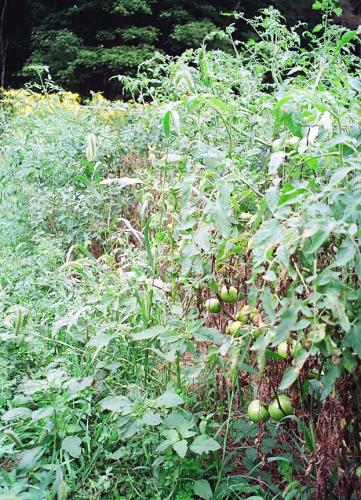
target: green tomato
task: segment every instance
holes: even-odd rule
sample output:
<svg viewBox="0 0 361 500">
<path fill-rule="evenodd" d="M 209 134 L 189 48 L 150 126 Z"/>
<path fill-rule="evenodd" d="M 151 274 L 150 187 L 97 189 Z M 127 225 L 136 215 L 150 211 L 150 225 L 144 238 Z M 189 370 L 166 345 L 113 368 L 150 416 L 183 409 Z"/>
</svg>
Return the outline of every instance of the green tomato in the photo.
<svg viewBox="0 0 361 500">
<path fill-rule="evenodd" d="M 269 412 L 266 406 L 262 405 L 261 401 L 257 399 L 251 402 L 248 407 L 247 411 L 249 419 L 254 423 L 263 422 L 267 421 L 269 417 Z"/>
<path fill-rule="evenodd" d="M 277 348 L 277 352 L 280 357 L 284 359 L 287 359 L 288 357 L 288 343 L 284 341 L 279 344 Z"/>
<path fill-rule="evenodd" d="M 254 338 L 258 338 L 263 335 L 263 330 L 261 328 L 257 328 L 252 331 L 252 334 Z"/>
<path fill-rule="evenodd" d="M 208 312 L 215 313 L 219 313 L 221 310 L 221 305 L 218 299 L 214 298 L 209 298 L 205 303 L 205 307 Z"/>
<path fill-rule="evenodd" d="M 236 314 L 236 320 L 242 322 L 242 323 L 246 323 L 249 322 L 249 319 L 251 311 L 250 306 L 246 305 L 245 304 Z"/>
<path fill-rule="evenodd" d="M 291 401 L 289 397 L 285 395 L 278 395 L 279 404 L 276 397 L 269 406 L 268 410 L 270 415 L 273 420 L 278 421 L 282 420 L 286 415 L 290 415 L 294 413 L 294 410 L 292 406 Z"/>
<path fill-rule="evenodd" d="M 256 318 L 255 317 L 259 314 L 259 312 L 257 308 L 253 308 L 250 312 L 250 317 L 252 321 Z"/>
<path fill-rule="evenodd" d="M 360 478 L 361 478 L 361 464 L 359 465 L 358 465 L 355 472 L 356 472 L 356 476 Z"/>
<path fill-rule="evenodd" d="M 221 289 L 220 294 L 222 301 L 226 303 L 234 303 L 237 301 L 238 295 L 237 289 L 235 287 L 231 286 L 228 288 L 225 284 Z"/>
<path fill-rule="evenodd" d="M 227 333 L 234 336 L 238 336 L 243 326 L 243 324 L 239 321 L 234 321 L 236 322 L 232 322 L 227 328 Z"/>
</svg>

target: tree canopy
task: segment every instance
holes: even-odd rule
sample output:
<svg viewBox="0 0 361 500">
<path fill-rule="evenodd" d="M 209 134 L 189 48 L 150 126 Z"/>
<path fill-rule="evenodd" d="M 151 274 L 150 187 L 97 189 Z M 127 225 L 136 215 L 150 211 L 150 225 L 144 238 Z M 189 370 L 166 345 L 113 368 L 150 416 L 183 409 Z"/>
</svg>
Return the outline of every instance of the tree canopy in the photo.
<svg viewBox="0 0 361 500">
<path fill-rule="evenodd" d="M 115 74 L 133 74 L 139 64 L 148 59 L 157 51 L 173 55 L 178 54 L 189 48 L 199 46 L 207 34 L 232 22 L 232 18 L 223 14 L 241 10 L 250 18 L 260 9 L 269 6 L 270 2 L 262 0 L 224 0 L 220 3 L 215 0 L 191 2 L 184 0 L 73 0 L 3 0 L 3 30 L 1 37 L 0 63 L 3 70 L 2 86 L 17 86 L 32 78 L 31 66 L 35 64 L 47 65 L 55 81 L 69 89 L 85 94 L 92 90 L 104 90 L 107 96 L 114 97 L 119 90 L 117 82 L 108 79 Z M 291 3 L 286 0 L 273 0 L 272 4 L 281 11 L 290 24 L 299 19 L 311 24 L 317 22 L 318 12 L 312 9 L 313 0 L 303 0 Z M 344 6 L 349 22 L 355 22 L 351 17 L 357 13 L 357 6 L 352 6 L 351 1 L 344 1 Z M 242 37 L 247 37 L 247 28 L 243 23 L 237 23 Z"/>
</svg>

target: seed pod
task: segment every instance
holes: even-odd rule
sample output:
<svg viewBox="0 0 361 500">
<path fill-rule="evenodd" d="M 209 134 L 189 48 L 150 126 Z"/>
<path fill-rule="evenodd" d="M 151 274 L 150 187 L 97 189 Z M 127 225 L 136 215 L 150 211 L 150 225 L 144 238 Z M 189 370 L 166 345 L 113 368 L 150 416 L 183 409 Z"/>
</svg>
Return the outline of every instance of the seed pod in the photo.
<svg viewBox="0 0 361 500">
<path fill-rule="evenodd" d="M 62 481 L 59 486 L 57 490 L 57 500 L 66 500 L 67 498 L 67 483 L 64 481 Z"/>
<path fill-rule="evenodd" d="M 92 133 L 87 135 L 86 140 L 86 146 L 85 151 L 86 159 L 90 162 L 94 162 L 96 158 L 97 151 L 96 142 L 96 136 Z"/>
<path fill-rule="evenodd" d="M 191 73 L 188 68 L 184 68 L 184 69 L 178 71 L 175 76 L 174 78 L 174 82 L 175 86 L 180 87 L 185 87 L 185 90 L 189 92 L 191 91 L 194 85 L 193 79 Z"/>
<path fill-rule="evenodd" d="M 10 429 L 6 429 L 4 432 L 4 434 L 8 437 L 19 447 L 23 446 L 23 444 L 21 440 L 17 434 L 13 431 Z"/>
</svg>

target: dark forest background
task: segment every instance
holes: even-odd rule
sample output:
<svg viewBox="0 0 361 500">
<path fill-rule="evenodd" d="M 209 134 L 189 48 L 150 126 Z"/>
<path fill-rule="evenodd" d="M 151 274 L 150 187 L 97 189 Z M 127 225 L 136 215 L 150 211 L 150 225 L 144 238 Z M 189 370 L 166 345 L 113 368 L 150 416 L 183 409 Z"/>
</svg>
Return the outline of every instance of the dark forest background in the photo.
<svg viewBox="0 0 361 500">
<path fill-rule="evenodd" d="M 47 65 L 54 80 L 67 89 L 86 94 L 90 91 L 104 91 L 108 97 L 115 97 L 120 87 L 115 81 L 108 81 L 111 76 L 117 74 L 133 74 L 141 62 L 151 57 L 156 50 L 174 55 L 178 54 L 188 48 L 199 46 L 206 34 L 217 28 L 221 28 L 232 22 L 232 18 L 221 15 L 235 10 L 244 12 L 248 18 L 254 16 L 258 10 L 272 5 L 280 10 L 290 24 L 300 20 L 306 22 L 310 28 L 319 21 L 320 12 L 311 8 L 314 0 L 276 0 L 272 1 L 254 0 L 233 1 L 171 0 L 0 0 L 0 87 L 18 87 L 34 77 L 29 68 L 33 63 Z M 342 0 L 343 13 L 337 21 L 351 28 L 357 27 L 361 20 L 361 0 Z M 238 23 L 238 37 L 245 39 L 250 35 L 246 24 Z"/>
</svg>

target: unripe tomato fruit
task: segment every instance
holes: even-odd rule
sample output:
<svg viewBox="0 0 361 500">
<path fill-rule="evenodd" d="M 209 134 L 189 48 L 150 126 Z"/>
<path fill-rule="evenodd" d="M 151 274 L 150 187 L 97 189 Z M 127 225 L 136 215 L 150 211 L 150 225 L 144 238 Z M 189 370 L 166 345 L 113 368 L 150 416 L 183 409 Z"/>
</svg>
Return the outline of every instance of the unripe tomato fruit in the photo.
<svg viewBox="0 0 361 500">
<path fill-rule="evenodd" d="M 269 417 L 269 412 L 266 406 L 262 405 L 261 401 L 257 399 L 251 402 L 248 407 L 247 411 L 249 419 L 254 423 L 263 422 L 267 421 Z"/>
<path fill-rule="evenodd" d="M 279 404 L 276 397 L 268 407 L 270 416 L 273 420 L 278 421 L 282 420 L 286 415 L 290 415 L 294 413 L 290 398 L 285 395 L 278 395 Z M 279 405 L 280 402 L 280 407 Z"/>
<path fill-rule="evenodd" d="M 235 287 L 231 286 L 228 288 L 225 284 L 221 289 L 220 294 L 222 301 L 226 303 L 234 303 L 237 301 L 238 295 L 237 289 Z"/>
<path fill-rule="evenodd" d="M 234 321 L 236 322 L 232 322 L 227 328 L 227 333 L 234 336 L 238 336 L 243 326 L 243 324 L 239 321 Z"/>
<path fill-rule="evenodd" d="M 208 312 L 215 313 L 219 313 L 221 310 L 221 305 L 218 299 L 214 298 L 209 298 L 205 303 L 205 307 Z"/>
<path fill-rule="evenodd" d="M 257 308 L 253 308 L 250 312 L 250 317 L 252 321 L 254 320 L 259 313 L 259 312 Z"/>
<path fill-rule="evenodd" d="M 241 322 L 243 323 L 247 323 L 249 320 L 250 315 L 251 311 L 250 306 L 246 305 L 245 305 L 237 312 L 236 316 L 236 320 Z"/>
<path fill-rule="evenodd" d="M 284 359 L 287 359 L 288 357 L 288 343 L 284 341 L 285 342 L 282 342 L 278 345 L 277 350 L 278 355 Z"/>
</svg>

